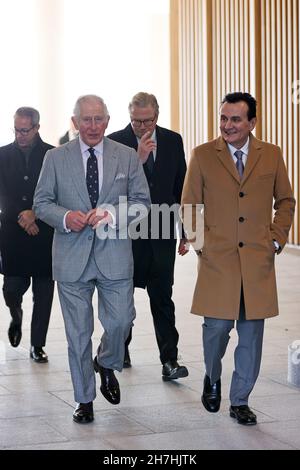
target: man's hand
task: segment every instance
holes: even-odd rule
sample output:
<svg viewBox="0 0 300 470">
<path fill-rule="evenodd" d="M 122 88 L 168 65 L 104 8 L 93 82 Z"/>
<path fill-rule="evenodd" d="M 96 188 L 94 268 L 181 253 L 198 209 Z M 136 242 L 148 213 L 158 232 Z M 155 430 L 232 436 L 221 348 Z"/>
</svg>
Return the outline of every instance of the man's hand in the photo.
<svg viewBox="0 0 300 470">
<path fill-rule="evenodd" d="M 31 225 L 35 223 L 35 215 L 34 211 L 30 210 L 25 210 L 21 212 L 20 212 L 18 216 L 18 224 L 26 231 L 28 230 Z"/>
<path fill-rule="evenodd" d="M 90 210 L 86 215 L 86 220 L 88 225 L 92 226 L 94 230 L 101 225 L 111 224 L 113 221 L 110 213 L 106 210 L 102 208 L 97 208 Z"/>
<path fill-rule="evenodd" d="M 66 219 L 65 221 L 67 229 L 69 229 L 75 232 L 80 232 L 87 224 L 87 215 L 80 211 L 71 211 L 66 215 Z"/>
<path fill-rule="evenodd" d="M 184 238 L 183 237 L 180 241 L 178 249 L 178 254 L 182 256 L 183 256 L 189 252 L 189 245 L 188 241 Z"/>
<path fill-rule="evenodd" d="M 28 235 L 32 236 L 36 236 L 39 232 L 39 229 L 36 223 L 35 222 L 32 224 L 26 229 L 24 230 L 26 231 Z"/>
<path fill-rule="evenodd" d="M 139 143 L 138 146 L 137 152 L 140 159 L 143 164 L 146 162 L 151 151 L 154 151 L 156 148 L 156 144 L 151 138 L 151 134 L 148 130 L 141 138 Z"/>
</svg>

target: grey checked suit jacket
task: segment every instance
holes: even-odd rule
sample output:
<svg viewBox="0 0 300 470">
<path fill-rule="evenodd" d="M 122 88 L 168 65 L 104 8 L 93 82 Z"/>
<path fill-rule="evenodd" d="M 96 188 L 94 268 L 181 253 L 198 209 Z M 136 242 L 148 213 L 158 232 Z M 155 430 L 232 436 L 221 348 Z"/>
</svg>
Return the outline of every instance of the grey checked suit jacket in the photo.
<svg viewBox="0 0 300 470">
<path fill-rule="evenodd" d="M 36 189 L 34 199 L 34 210 L 38 218 L 55 228 L 52 252 L 53 266 L 53 276 L 55 280 L 63 282 L 74 282 L 79 280 L 87 264 L 91 250 L 94 246 L 96 262 L 103 275 L 112 280 L 121 279 L 127 279 L 133 276 L 133 263 L 131 243 L 131 239 L 99 239 L 89 225 L 80 232 L 66 233 L 62 222 L 67 211 L 81 211 L 86 213 L 92 208 L 90 202 L 87 189 L 81 152 L 78 138 L 68 143 L 47 152 Z M 127 197 L 128 209 L 134 204 L 142 204 L 150 209 L 150 198 L 148 186 L 142 166 L 135 151 L 127 146 L 114 142 L 104 136 L 103 157 L 103 183 L 98 201 L 98 206 L 109 204 L 118 209 L 120 195 Z M 133 219 L 134 215 L 125 219 L 126 225 Z M 116 235 L 120 227 L 120 221 L 117 216 L 117 222 Z"/>
</svg>

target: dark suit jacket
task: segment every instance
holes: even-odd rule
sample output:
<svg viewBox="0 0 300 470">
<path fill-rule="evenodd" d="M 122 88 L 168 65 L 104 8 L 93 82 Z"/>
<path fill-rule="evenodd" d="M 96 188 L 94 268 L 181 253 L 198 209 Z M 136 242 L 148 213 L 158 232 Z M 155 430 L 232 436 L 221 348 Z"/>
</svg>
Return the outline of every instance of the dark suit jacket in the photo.
<svg viewBox="0 0 300 470">
<path fill-rule="evenodd" d="M 147 168 L 144 164 L 144 169 L 148 180 L 150 191 L 152 204 L 166 204 L 171 207 L 174 203 L 180 204 L 183 185 L 186 169 L 186 164 L 182 139 L 179 134 L 156 125 L 157 149 L 153 173 L 151 179 L 147 173 Z M 150 240 L 154 254 L 159 259 L 164 258 L 166 261 L 162 268 L 173 272 L 175 256 L 176 234 L 171 229 L 170 239 L 166 240 Z M 138 239 L 133 241 L 134 267 L 134 281 L 136 287 L 145 287 L 148 275 L 146 266 L 143 266 L 143 255 L 145 248 L 145 240 Z M 113 133 L 108 136 L 111 139 L 124 144 L 137 150 L 138 145 L 136 137 L 132 129 L 131 123 L 125 129 Z M 170 226 L 174 227 L 173 217 L 171 217 Z"/>
<path fill-rule="evenodd" d="M 37 236 L 29 236 L 18 224 L 17 220 L 19 212 L 32 208 L 34 191 L 37 183 L 45 154 L 47 150 L 54 147 L 42 141 L 38 135 L 37 142 L 29 156 L 29 162 L 27 167 L 24 155 L 18 147 L 13 143 L 0 148 L 0 206 L 1 210 L 0 217 L 0 247 L 2 262 L 2 273 L 11 276 L 29 276 L 33 275 L 52 276 L 51 256 L 53 229 L 41 221 L 36 221 L 40 231 Z"/>
</svg>

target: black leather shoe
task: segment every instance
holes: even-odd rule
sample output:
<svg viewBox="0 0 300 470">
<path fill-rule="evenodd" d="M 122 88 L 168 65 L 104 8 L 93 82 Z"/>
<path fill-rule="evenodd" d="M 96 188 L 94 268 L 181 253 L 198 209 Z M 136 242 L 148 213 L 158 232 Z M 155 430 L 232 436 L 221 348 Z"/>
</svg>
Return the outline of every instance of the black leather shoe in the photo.
<svg viewBox="0 0 300 470">
<path fill-rule="evenodd" d="M 31 346 L 30 351 L 30 358 L 34 361 L 38 363 L 44 363 L 48 362 L 48 357 L 44 350 L 40 347 Z"/>
<path fill-rule="evenodd" d="M 12 320 L 9 327 L 8 332 L 8 336 L 11 346 L 16 347 L 18 346 L 21 340 L 22 336 L 21 323 L 16 323 Z"/>
<path fill-rule="evenodd" d="M 118 381 L 116 378 L 112 369 L 105 368 L 99 365 L 97 361 L 97 357 L 95 357 L 94 362 L 94 368 L 95 372 L 99 372 L 101 380 L 100 390 L 104 397 L 112 404 L 120 404 L 120 390 Z"/>
<path fill-rule="evenodd" d="M 206 410 L 213 413 L 218 412 L 220 408 L 221 398 L 221 379 L 218 380 L 212 385 L 211 386 L 210 379 L 207 375 L 205 375 L 204 382 L 203 393 L 201 399 L 201 400 Z"/>
<path fill-rule="evenodd" d="M 164 381 L 168 381 L 180 378 L 183 378 L 188 376 L 188 369 L 184 366 L 180 366 L 176 360 L 170 360 L 163 364 L 162 371 L 162 378 Z"/>
<path fill-rule="evenodd" d="M 86 424 L 90 423 L 94 420 L 93 407 L 93 402 L 89 402 L 87 403 L 79 403 L 74 411 L 73 416 L 73 421 L 80 424 Z"/>
<path fill-rule="evenodd" d="M 247 405 L 242 405 L 240 406 L 231 406 L 229 410 L 230 412 L 230 416 L 238 421 L 239 424 L 246 425 L 256 425 L 257 423 L 257 418 L 256 416 Z"/>
<path fill-rule="evenodd" d="M 131 360 L 129 352 L 128 347 L 125 346 L 125 352 L 124 357 L 123 368 L 130 368 L 132 367 L 131 362 Z"/>
</svg>

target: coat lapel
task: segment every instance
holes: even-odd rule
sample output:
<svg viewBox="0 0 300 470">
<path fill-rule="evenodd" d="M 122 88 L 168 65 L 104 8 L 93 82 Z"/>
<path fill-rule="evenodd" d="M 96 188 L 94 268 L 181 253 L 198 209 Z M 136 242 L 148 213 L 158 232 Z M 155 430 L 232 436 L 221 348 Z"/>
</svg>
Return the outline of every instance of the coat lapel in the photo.
<svg viewBox="0 0 300 470">
<path fill-rule="evenodd" d="M 101 190 L 99 196 L 98 202 L 100 203 L 104 201 L 106 196 L 110 190 L 115 178 L 118 165 L 118 158 L 115 153 L 116 143 L 108 138 L 104 137 L 103 148 L 103 181 Z"/>
<path fill-rule="evenodd" d="M 249 151 L 245 168 L 242 181 L 241 182 L 242 185 L 246 182 L 253 170 L 259 160 L 261 156 L 261 142 L 257 139 L 251 134 L 250 137 L 249 147 Z"/>
<path fill-rule="evenodd" d="M 76 139 L 70 142 L 66 147 L 66 152 L 68 152 L 67 159 L 69 171 L 72 178 L 74 184 L 81 198 L 89 210 L 91 209 L 91 205 L 88 193 L 87 188 L 84 169 L 81 151 L 78 137 Z"/>
<path fill-rule="evenodd" d="M 220 161 L 226 169 L 233 177 L 239 184 L 241 183 L 239 175 L 227 146 L 225 142 L 222 137 L 218 137 L 216 141 L 216 145 L 217 157 L 218 157 Z"/>
</svg>

